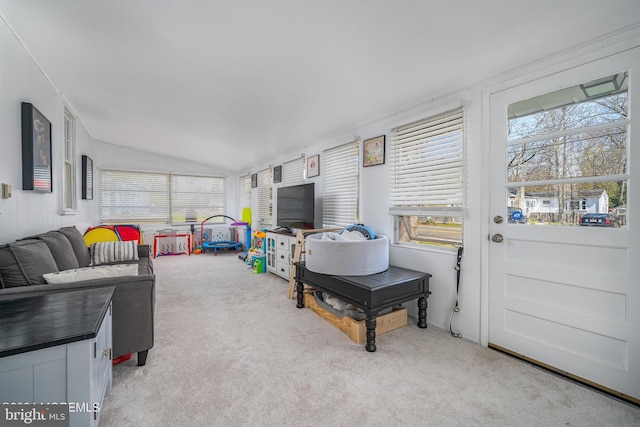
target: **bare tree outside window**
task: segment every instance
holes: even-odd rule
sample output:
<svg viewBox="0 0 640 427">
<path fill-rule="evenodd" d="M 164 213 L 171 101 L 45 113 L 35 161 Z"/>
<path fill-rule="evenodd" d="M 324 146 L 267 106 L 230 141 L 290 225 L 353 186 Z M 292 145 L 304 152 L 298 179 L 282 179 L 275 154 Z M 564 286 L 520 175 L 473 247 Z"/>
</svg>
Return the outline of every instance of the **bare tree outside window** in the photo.
<svg viewBox="0 0 640 427">
<path fill-rule="evenodd" d="M 615 90 L 589 97 L 581 85 L 510 105 L 507 149 L 507 206 L 522 211 L 528 223 L 566 225 L 585 225 L 581 219 L 585 214 L 609 214 L 615 226 L 626 226 L 626 217 L 628 138 L 628 95 L 626 89 L 626 72 L 620 85 Z M 555 100 L 557 105 L 529 112 L 531 104 L 538 106 L 548 104 Z"/>
</svg>

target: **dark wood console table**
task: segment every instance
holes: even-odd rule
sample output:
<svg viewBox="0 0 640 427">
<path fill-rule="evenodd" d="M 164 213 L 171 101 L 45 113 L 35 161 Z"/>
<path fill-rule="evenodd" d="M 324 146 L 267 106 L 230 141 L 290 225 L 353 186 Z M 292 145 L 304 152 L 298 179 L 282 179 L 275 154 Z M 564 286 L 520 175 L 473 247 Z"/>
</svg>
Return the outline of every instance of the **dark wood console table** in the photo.
<svg viewBox="0 0 640 427">
<path fill-rule="evenodd" d="M 418 327 L 427 328 L 427 299 L 430 294 L 429 287 L 430 274 L 394 266 L 383 272 L 365 276 L 339 276 L 316 273 L 308 270 L 303 262 L 296 262 L 295 267 L 295 277 L 297 296 L 297 308 L 304 308 L 304 284 L 308 284 L 319 290 L 324 291 L 363 310 L 366 316 L 366 350 L 370 352 L 376 351 L 376 317 L 380 311 L 411 300 L 418 299 Z"/>
<path fill-rule="evenodd" d="M 112 321 L 111 302 L 115 287 L 109 287 L 70 290 L 34 295 L 19 295 L 0 298 L 0 402 L 25 402 L 53 404 L 67 402 L 76 402 L 90 405 L 87 411 L 67 411 L 68 426 L 86 426 L 97 427 L 100 420 L 100 410 L 105 397 L 110 393 L 112 385 Z"/>
</svg>

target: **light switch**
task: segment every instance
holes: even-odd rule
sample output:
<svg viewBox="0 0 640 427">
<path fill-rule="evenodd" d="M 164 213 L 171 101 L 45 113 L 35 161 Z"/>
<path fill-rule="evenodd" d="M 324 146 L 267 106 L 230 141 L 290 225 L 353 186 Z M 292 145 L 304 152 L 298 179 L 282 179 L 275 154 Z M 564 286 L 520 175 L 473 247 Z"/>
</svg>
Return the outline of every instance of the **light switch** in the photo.
<svg viewBox="0 0 640 427">
<path fill-rule="evenodd" d="M 11 185 L 9 184 L 2 183 L 2 197 L 3 199 L 7 199 L 11 197 Z"/>
</svg>

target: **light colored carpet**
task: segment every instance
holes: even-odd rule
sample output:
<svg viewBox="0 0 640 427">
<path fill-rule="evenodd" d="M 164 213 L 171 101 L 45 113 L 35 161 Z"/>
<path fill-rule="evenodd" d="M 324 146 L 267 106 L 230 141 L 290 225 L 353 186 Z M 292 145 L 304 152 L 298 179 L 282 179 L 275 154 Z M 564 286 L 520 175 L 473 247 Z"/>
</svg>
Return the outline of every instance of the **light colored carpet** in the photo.
<svg viewBox="0 0 640 427">
<path fill-rule="evenodd" d="M 623 426 L 640 425 L 640 409 L 497 352 L 457 338 L 432 326 L 425 330 L 419 329 L 411 317 L 408 326 L 377 337 L 377 352 L 369 353 L 308 309 L 296 309 L 294 301 L 286 298 L 287 281 L 269 274 L 255 274 L 231 252 L 215 257 L 211 254 L 160 257 L 155 260 L 157 279 L 156 295 L 155 344 L 144 367 L 137 367 L 134 359 L 113 367 L 113 392 L 103 403 L 100 426 L 272 426 L 276 425 L 315 426 Z"/>
</svg>

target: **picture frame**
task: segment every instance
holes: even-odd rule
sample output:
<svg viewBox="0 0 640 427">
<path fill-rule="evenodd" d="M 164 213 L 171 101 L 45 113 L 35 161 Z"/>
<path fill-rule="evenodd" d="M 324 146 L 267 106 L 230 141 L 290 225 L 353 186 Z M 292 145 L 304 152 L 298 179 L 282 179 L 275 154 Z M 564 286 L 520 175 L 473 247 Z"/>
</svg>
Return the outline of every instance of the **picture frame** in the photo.
<svg viewBox="0 0 640 427">
<path fill-rule="evenodd" d="M 380 165 L 385 163 L 385 135 L 384 135 L 368 139 L 364 141 L 363 146 L 363 166 L 366 167 L 371 166 Z"/>
<path fill-rule="evenodd" d="M 273 183 L 280 183 L 282 180 L 282 167 L 280 164 L 279 166 L 275 166 L 273 169 Z"/>
<path fill-rule="evenodd" d="M 307 178 L 310 178 L 315 177 L 320 175 L 320 174 L 319 154 L 315 155 L 307 158 Z"/>
<path fill-rule="evenodd" d="M 22 143 L 22 172 L 23 190 L 32 190 L 36 192 L 43 192 L 48 193 L 52 192 L 52 153 L 51 123 L 33 104 L 26 102 L 21 102 L 21 109 Z"/>
<path fill-rule="evenodd" d="M 93 162 L 91 158 L 86 155 L 82 155 L 82 199 L 87 200 L 93 200 Z"/>
<path fill-rule="evenodd" d="M 257 188 L 258 184 L 257 183 L 257 173 L 251 175 L 251 188 Z"/>
</svg>

